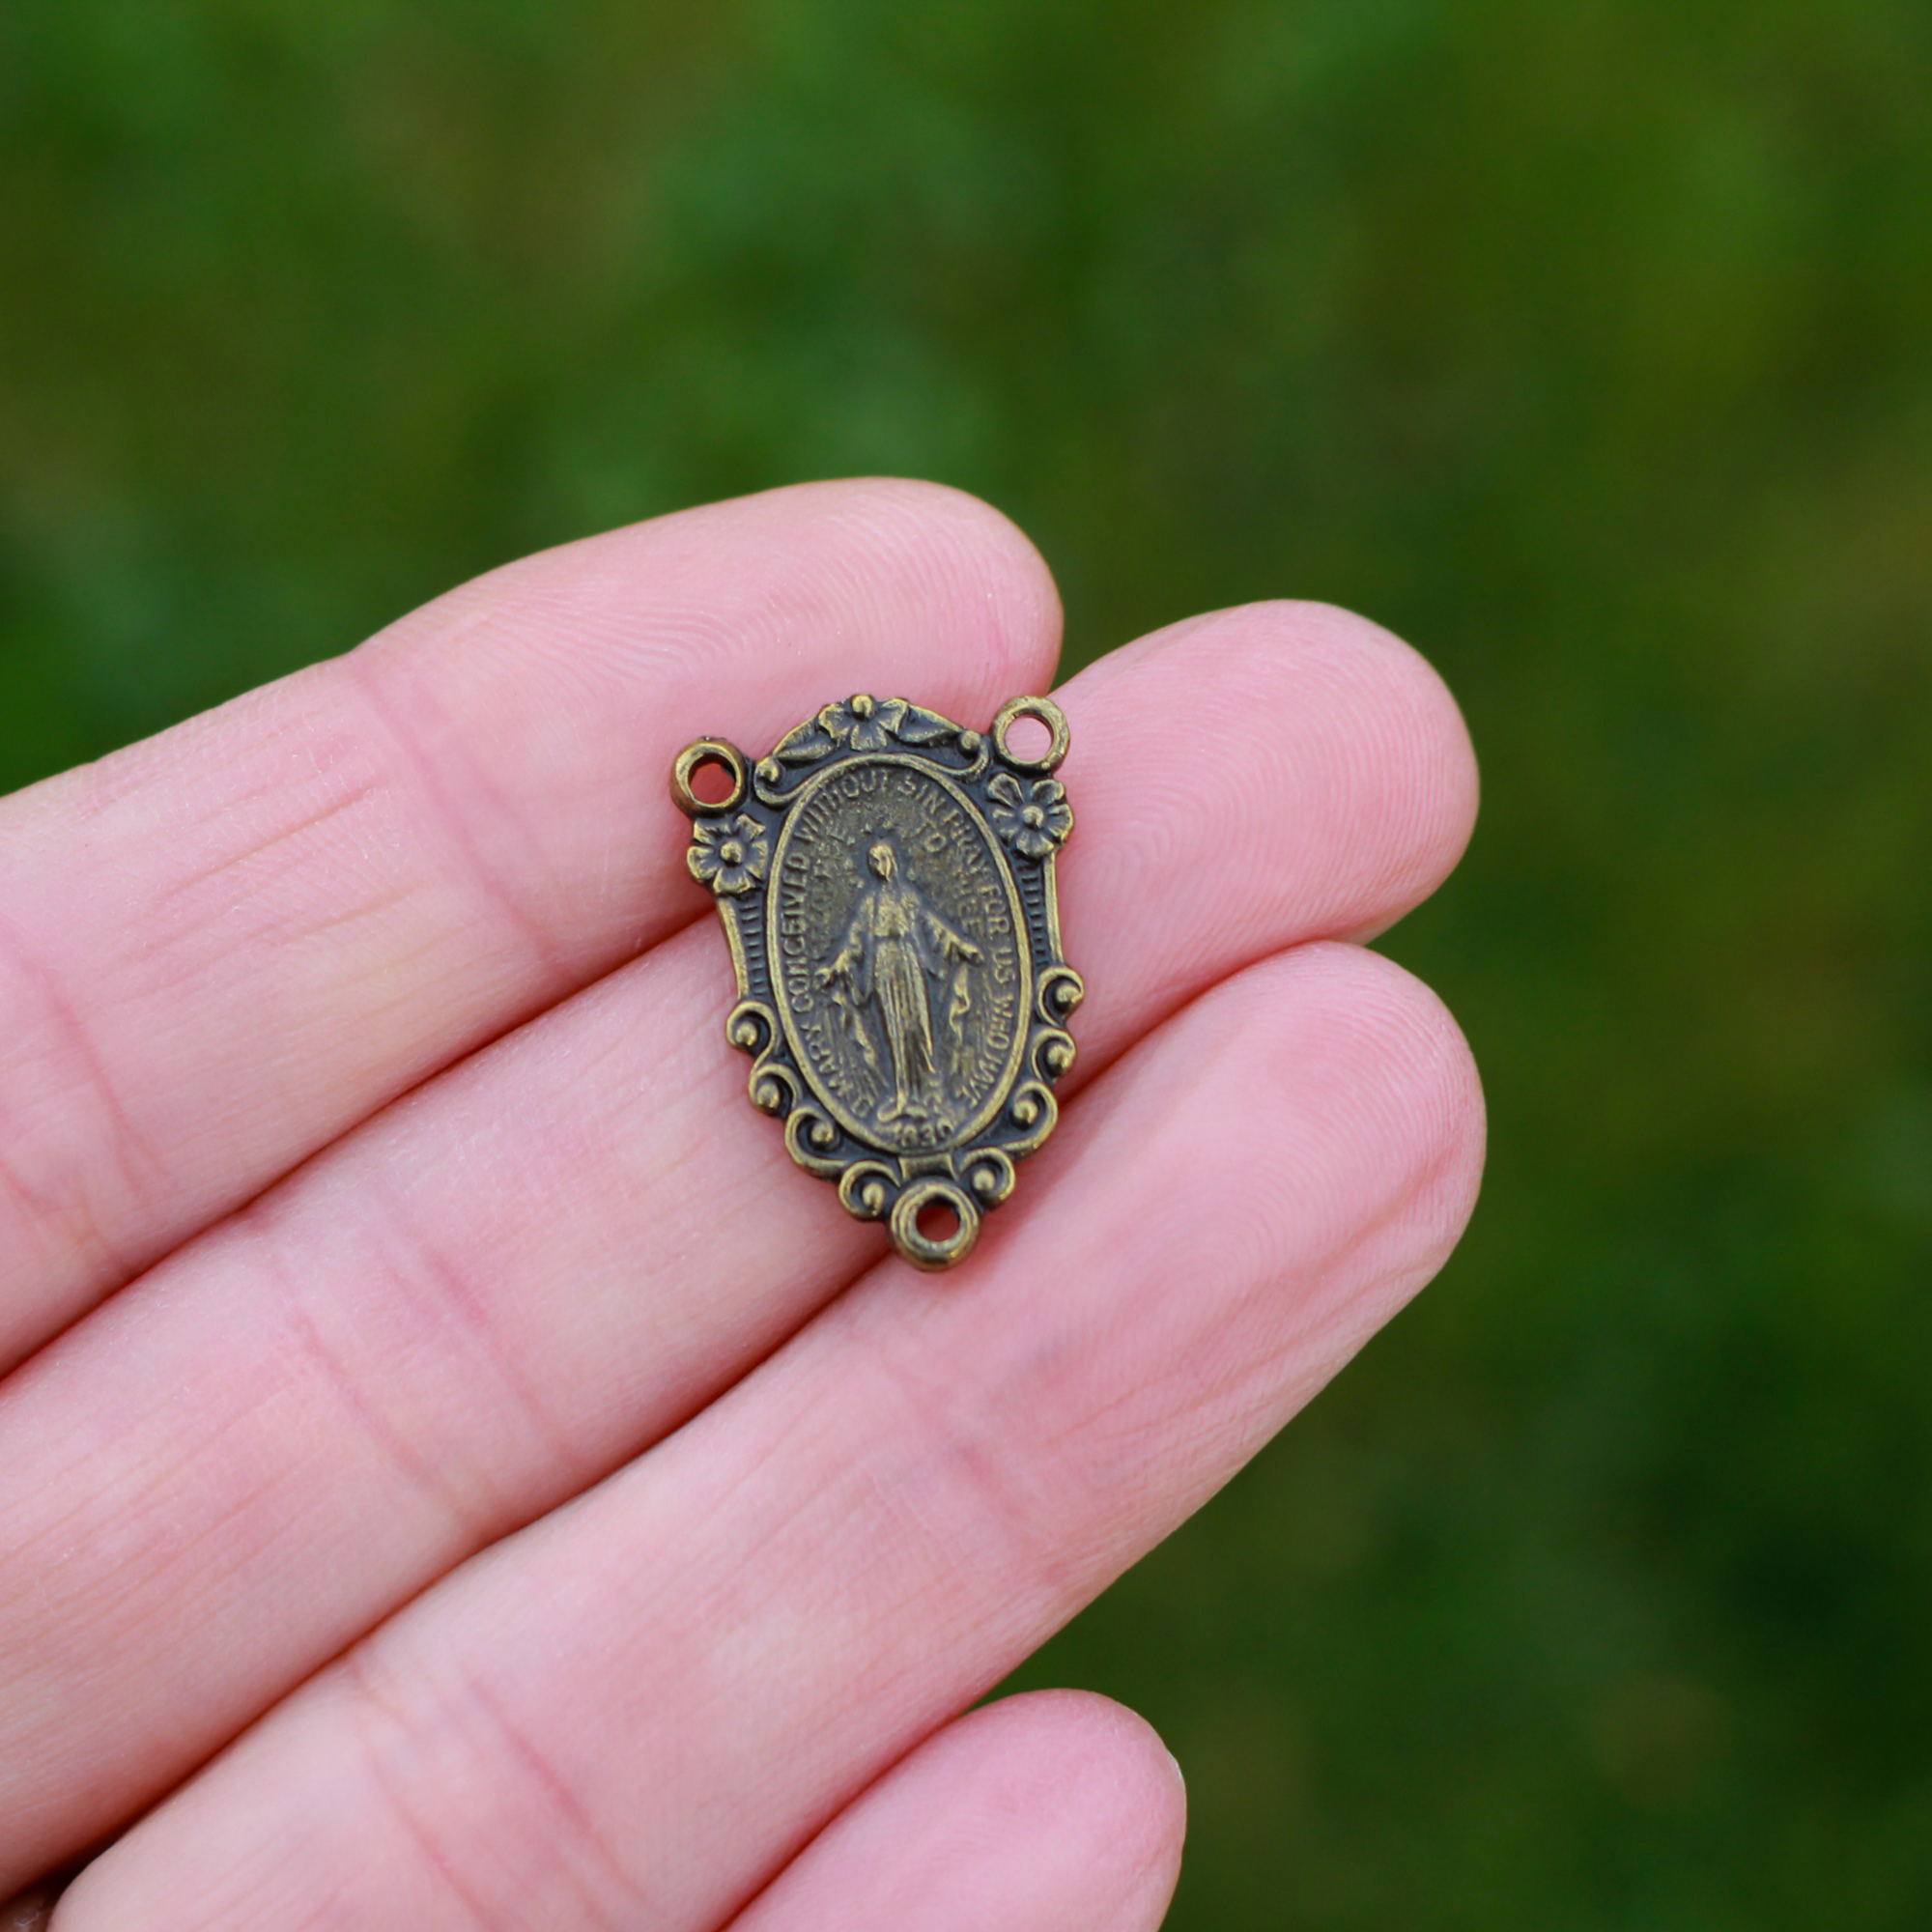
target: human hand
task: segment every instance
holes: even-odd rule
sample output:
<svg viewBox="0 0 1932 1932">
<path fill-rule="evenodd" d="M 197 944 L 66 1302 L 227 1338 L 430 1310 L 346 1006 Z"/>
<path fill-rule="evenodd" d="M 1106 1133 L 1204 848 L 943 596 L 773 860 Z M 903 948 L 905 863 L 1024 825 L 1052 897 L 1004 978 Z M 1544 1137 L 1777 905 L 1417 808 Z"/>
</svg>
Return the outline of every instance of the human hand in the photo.
<svg viewBox="0 0 1932 1932">
<path fill-rule="evenodd" d="M 1179 1787 L 1145 1726 L 1101 1699 L 1051 1694 L 956 1716 L 1215 1491 L 1442 1262 L 1468 1213 L 1480 1161 L 1480 1099 L 1464 1046 L 1434 997 L 1358 943 L 1427 895 L 1456 860 L 1474 811 L 1474 773 L 1456 708 L 1420 659 L 1373 626 L 1322 607 L 1257 606 L 1188 621 L 1108 657 L 1062 689 L 1079 829 L 1060 868 L 1063 933 L 1089 988 L 1062 1127 L 956 1274 L 920 1276 L 790 1162 L 723 1037 L 729 967 L 663 780 L 676 748 L 706 728 L 758 746 L 837 694 L 900 692 L 969 724 L 1051 680 L 1058 605 L 1038 558 L 983 505 L 925 485 L 814 485 L 684 514 L 527 559 L 455 591 L 350 654 L 0 805 L 0 1893 L 104 1843 L 56 1911 L 57 1932 L 535 1932 L 567 1927 L 1124 1932 L 1158 1922 L 1179 1852 Z"/>
</svg>

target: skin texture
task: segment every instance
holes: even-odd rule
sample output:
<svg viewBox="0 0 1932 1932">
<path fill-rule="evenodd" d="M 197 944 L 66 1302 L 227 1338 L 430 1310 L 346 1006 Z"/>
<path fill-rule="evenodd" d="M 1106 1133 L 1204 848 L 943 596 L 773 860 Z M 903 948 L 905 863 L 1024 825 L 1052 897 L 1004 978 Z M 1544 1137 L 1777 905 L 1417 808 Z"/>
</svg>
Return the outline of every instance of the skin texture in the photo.
<svg viewBox="0 0 1932 1932">
<path fill-rule="evenodd" d="M 960 1719 L 922 1747 L 856 1800 L 732 1925 L 731 1932 L 1150 1932 L 1161 1922 L 1178 1872 L 1185 1805 L 1179 1770 L 1145 1722 L 1104 1699 L 1065 1691 L 1014 1697 Z"/>
<path fill-rule="evenodd" d="M 56 1911 L 56 1932 L 722 1926 L 764 1889 L 746 1925 L 984 1923 L 947 1903 L 983 1895 L 1014 1926 L 1152 1925 L 1170 1888 L 1180 1812 L 1134 1719 L 1076 1698 L 950 1720 L 1217 1488 L 1442 1262 L 1467 1216 L 1481 1161 L 1481 1100 L 1461 1037 L 1426 990 L 1358 944 L 1434 890 L 1469 834 L 1475 773 L 1455 706 L 1420 658 L 1371 625 L 1322 607 L 1267 604 L 1193 619 L 1114 654 L 1063 688 L 1079 828 L 1060 872 L 1066 947 L 1090 983 L 1063 1125 L 956 1276 L 918 1277 L 789 1162 L 721 1036 L 729 969 L 663 782 L 676 747 L 708 729 L 758 748 L 832 696 L 905 693 L 970 723 L 1050 680 L 1058 607 L 1038 557 L 984 505 L 924 485 L 818 485 L 696 511 L 526 560 L 457 591 L 342 659 L 0 805 L 0 1348 L 17 1364 L 0 1393 L 0 1892 L 106 1842 Z M 1067 1811 L 993 1802 L 1027 1781 L 1065 1785 Z"/>
</svg>

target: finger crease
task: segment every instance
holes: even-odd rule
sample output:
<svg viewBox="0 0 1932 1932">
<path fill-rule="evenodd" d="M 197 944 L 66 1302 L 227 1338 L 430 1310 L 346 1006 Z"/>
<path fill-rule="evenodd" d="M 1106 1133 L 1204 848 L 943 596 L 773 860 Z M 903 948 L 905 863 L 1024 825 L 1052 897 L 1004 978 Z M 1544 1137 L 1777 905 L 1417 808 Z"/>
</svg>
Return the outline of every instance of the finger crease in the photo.
<svg viewBox="0 0 1932 1932">
<path fill-rule="evenodd" d="M 69 1058 L 98 1099 L 110 1126 L 109 1139 L 128 1195 L 141 1206 L 150 1205 L 159 1194 L 166 1168 L 136 1124 L 120 1094 L 76 1004 L 69 997 L 58 974 L 40 959 L 12 923 L 0 919 L 0 934 L 18 978 L 34 991 Z M 34 1184 L 23 1174 L 6 1136 L 0 1136 L 0 1177 L 23 1208 L 31 1227 L 57 1215 L 65 1222 L 65 1239 L 85 1241 L 125 1274 L 137 1264 L 103 1229 L 89 1200 L 84 1180 L 77 1181 L 72 1198 L 63 1203 L 59 1190 Z"/>
<path fill-rule="evenodd" d="M 582 1879 L 577 1885 L 583 1907 L 605 1932 L 619 1932 L 624 1925 L 649 1922 L 657 1917 L 643 1889 L 617 1859 L 570 1783 L 516 1722 L 479 1677 L 471 1676 L 466 1683 L 467 1697 L 482 1712 L 531 1787 L 541 1793 L 552 1813 L 566 1825 L 570 1842 L 583 1850 L 605 1881 L 601 1889 Z M 605 1907 L 593 1893 L 599 1889 L 614 1892 L 626 1910 L 618 1911 Z"/>
<path fill-rule="evenodd" d="M 384 1258 L 399 1282 L 413 1277 L 423 1285 L 483 1357 L 496 1380 L 509 1393 L 551 1463 L 553 1474 L 559 1479 L 577 1472 L 582 1459 L 574 1442 L 559 1426 L 538 1393 L 536 1383 L 505 1343 L 477 1287 L 414 1222 L 393 1188 L 383 1185 L 383 1222 L 389 1236 Z"/>
<path fill-rule="evenodd" d="M 959 1533 L 962 1520 L 996 1527 L 1021 1571 L 1057 1603 L 1080 1593 L 1086 1567 L 1080 1551 L 1047 1528 L 1049 1516 L 1035 1486 L 1024 1478 L 1027 1443 L 964 1415 L 956 1391 L 899 1351 L 874 1346 L 872 1359 L 894 1382 L 923 1454 L 916 1452 L 917 1473 L 904 1467 L 877 1470 L 874 1490 L 883 1508 L 916 1526 L 941 1563 L 969 1582 L 1015 1566 L 985 1561 L 983 1547 Z M 965 1509 L 950 1492 L 955 1486 L 966 1492 Z M 932 1496 L 935 1507 L 922 1507 L 921 1495 Z"/>
<path fill-rule="evenodd" d="M 448 841 L 461 856 L 474 887 L 523 939 L 550 985 L 567 983 L 572 977 L 570 966 L 551 930 L 487 859 L 468 819 L 452 799 L 444 778 L 398 712 L 381 680 L 354 653 L 340 662 L 372 717 L 413 776 L 418 793 L 432 808 Z M 465 762 L 466 781 L 509 824 L 516 821 L 503 796 L 475 763 Z"/>
<path fill-rule="evenodd" d="M 281 1299 L 288 1331 L 302 1355 L 374 1444 L 417 1492 L 435 1500 L 456 1528 L 466 1549 L 478 1548 L 489 1540 L 494 1528 L 433 1460 L 424 1456 L 365 1393 L 356 1378 L 327 1341 L 272 1240 L 263 1243 L 268 1264 L 282 1290 Z"/>
<path fill-rule="evenodd" d="M 487 1912 L 481 1899 L 466 1884 L 428 1821 L 411 1800 L 408 1784 L 392 1769 L 365 1718 L 363 1759 L 381 1797 L 426 1866 L 436 1875 L 464 1911 L 475 1932 L 504 1932 L 504 1926 Z M 406 1734 L 404 1720 L 379 1690 L 359 1649 L 351 1651 L 346 1661 L 348 1673 L 367 1711 Z"/>
</svg>

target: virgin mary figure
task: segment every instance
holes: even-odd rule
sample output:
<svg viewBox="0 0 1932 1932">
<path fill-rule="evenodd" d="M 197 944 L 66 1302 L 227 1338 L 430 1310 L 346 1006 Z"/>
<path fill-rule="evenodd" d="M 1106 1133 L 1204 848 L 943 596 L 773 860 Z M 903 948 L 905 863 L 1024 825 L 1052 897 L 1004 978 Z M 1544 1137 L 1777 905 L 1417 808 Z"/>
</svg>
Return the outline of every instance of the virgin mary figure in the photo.
<svg viewBox="0 0 1932 1932">
<path fill-rule="evenodd" d="M 817 970 L 818 984 L 829 988 L 841 981 L 855 1009 L 874 1006 L 882 1022 L 893 1089 L 874 1117 L 881 1125 L 901 1120 L 929 1120 L 940 1096 L 930 984 L 952 980 L 945 1024 L 957 1046 L 959 1022 L 971 1008 L 967 967 L 980 959 L 980 949 L 948 923 L 899 871 L 897 854 L 888 841 L 871 845 L 867 861 L 873 879 L 862 885 L 849 928 L 831 961 Z M 859 1021 L 860 1040 L 869 1059 L 876 1058 Z"/>
</svg>

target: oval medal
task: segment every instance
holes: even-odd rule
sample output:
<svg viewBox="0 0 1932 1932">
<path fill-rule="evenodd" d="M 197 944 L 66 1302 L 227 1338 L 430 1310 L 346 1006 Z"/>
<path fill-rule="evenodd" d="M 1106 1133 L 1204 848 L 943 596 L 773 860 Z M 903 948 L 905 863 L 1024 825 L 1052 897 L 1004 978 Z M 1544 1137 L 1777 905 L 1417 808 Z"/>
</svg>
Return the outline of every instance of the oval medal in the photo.
<svg viewBox="0 0 1932 1932">
<path fill-rule="evenodd" d="M 1014 1161 L 1042 1144 L 1057 1118 L 1052 1087 L 1074 1058 L 1065 1024 L 1084 988 L 1061 954 L 1053 863 L 1073 823 L 1064 787 L 1052 775 L 1068 748 L 1065 718 L 1048 698 L 1014 698 L 982 734 L 904 700 L 854 696 L 790 731 L 755 767 L 726 739 L 696 740 L 674 761 L 671 795 L 694 821 L 689 867 L 716 895 L 739 983 L 727 1037 L 754 1058 L 748 1087 L 754 1105 L 783 1120 L 787 1149 L 806 1170 L 835 1181 L 848 1210 L 885 1222 L 897 1252 L 922 1268 L 949 1267 L 974 1246 L 982 1214 L 1011 1191 Z M 1010 726 L 1025 716 L 1044 725 L 1050 742 L 1036 758 L 1011 748 Z M 706 802 L 692 782 L 708 766 L 723 771 L 721 795 Z"/>
</svg>

